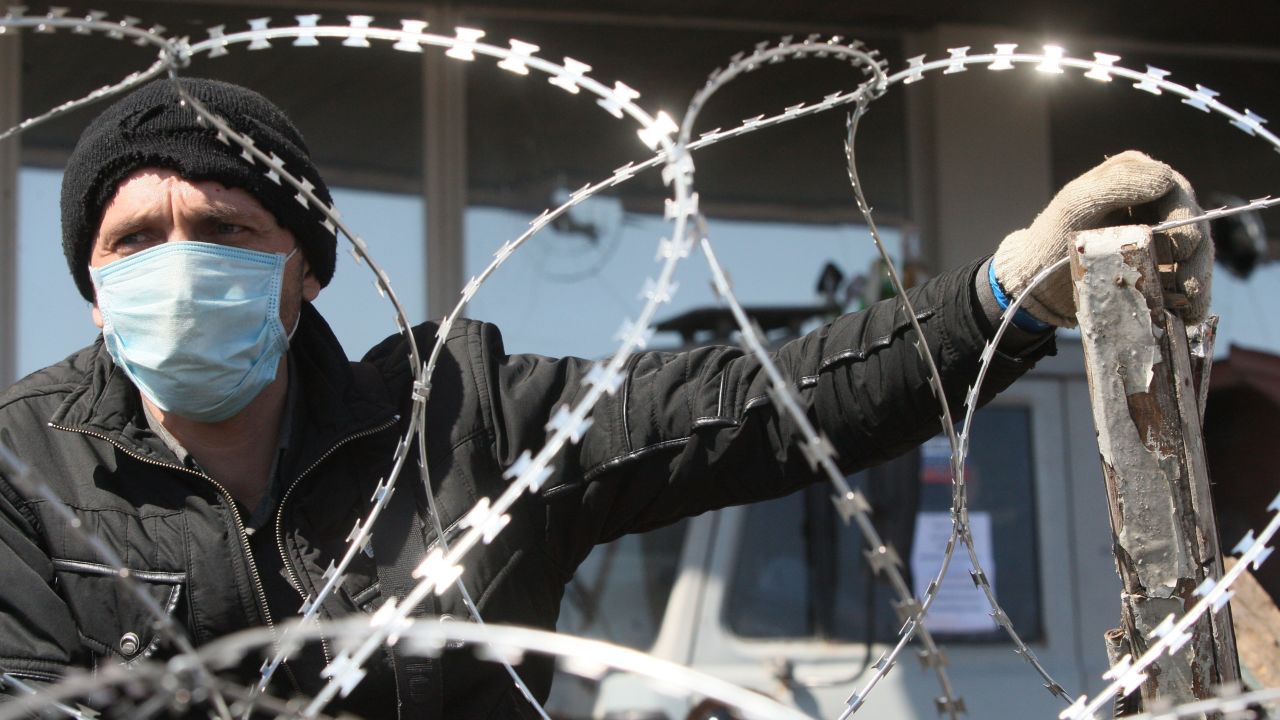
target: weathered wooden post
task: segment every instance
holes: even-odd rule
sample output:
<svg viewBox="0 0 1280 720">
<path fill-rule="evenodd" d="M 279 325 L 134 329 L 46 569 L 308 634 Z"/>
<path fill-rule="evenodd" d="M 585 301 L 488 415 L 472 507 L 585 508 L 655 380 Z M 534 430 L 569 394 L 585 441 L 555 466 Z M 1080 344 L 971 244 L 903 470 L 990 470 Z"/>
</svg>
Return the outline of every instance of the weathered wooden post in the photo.
<svg viewBox="0 0 1280 720">
<path fill-rule="evenodd" d="M 1194 603 L 1193 590 L 1207 577 L 1222 577 L 1222 563 L 1205 459 L 1197 398 L 1186 329 L 1174 305 L 1186 301 L 1173 284 L 1171 267 L 1158 261 L 1167 257 L 1167 241 L 1141 226 L 1125 226 L 1079 233 L 1071 261 L 1085 359 L 1109 505 L 1117 567 L 1122 583 L 1121 612 L 1122 648 L 1136 657 L 1149 647 L 1151 633 L 1170 612 L 1180 617 Z M 1211 697 L 1214 686 L 1239 679 L 1239 670 L 1229 609 L 1203 619 L 1192 629 L 1192 639 L 1177 654 L 1158 659 L 1141 688 L 1142 704 L 1149 709 L 1156 698 L 1178 703 Z"/>
</svg>

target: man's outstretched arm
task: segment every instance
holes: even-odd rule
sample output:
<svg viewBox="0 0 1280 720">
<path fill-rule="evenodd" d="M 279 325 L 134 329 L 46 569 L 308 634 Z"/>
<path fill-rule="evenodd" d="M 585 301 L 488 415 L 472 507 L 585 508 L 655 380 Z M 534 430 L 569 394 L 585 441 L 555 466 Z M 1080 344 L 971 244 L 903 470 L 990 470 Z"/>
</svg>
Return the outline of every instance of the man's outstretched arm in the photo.
<svg viewBox="0 0 1280 720">
<path fill-rule="evenodd" d="M 773 404 L 759 360 L 737 348 L 715 347 L 680 353 L 643 353 L 629 360 L 621 389 L 598 404 L 584 440 L 556 462 L 556 471 L 544 486 L 549 541 L 570 572 L 594 544 L 710 509 L 776 497 L 825 478 L 810 468 L 796 422 Z M 1166 166 L 1134 152 L 1116 156 L 1067 185 L 1029 228 L 1011 234 L 996 253 L 994 269 L 982 260 L 942 275 L 908 292 L 953 412 L 958 412 L 1001 309 L 994 296 L 1017 296 L 1038 271 L 1065 255 L 1070 237 L 1080 229 L 1193 214 L 1199 212 L 1186 181 Z M 941 408 L 899 299 L 891 299 L 839 319 L 777 350 L 773 358 L 807 407 L 810 420 L 831 439 L 842 471 L 852 472 L 899 455 L 940 431 Z M 547 437 L 543 426 L 557 405 L 579 398 L 588 361 L 504 355 L 496 328 L 480 333 L 494 398 L 498 463 L 509 466 L 522 450 L 540 447 Z M 1052 350 L 1051 327 L 1074 322 L 1074 307 L 1065 269 L 1047 285 L 1029 292 L 1032 311 L 995 359 L 984 385 L 981 401 L 990 399 Z M 1207 232 L 1194 225 L 1174 243 L 1185 249 L 1179 257 L 1208 294 Z"/>
</svg>

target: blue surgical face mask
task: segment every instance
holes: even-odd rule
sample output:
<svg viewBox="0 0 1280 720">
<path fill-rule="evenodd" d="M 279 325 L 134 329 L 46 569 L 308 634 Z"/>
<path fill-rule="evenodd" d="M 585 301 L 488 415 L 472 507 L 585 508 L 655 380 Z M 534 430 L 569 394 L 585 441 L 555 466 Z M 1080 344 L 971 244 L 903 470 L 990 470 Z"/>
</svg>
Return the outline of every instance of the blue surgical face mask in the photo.
<svg viewBox="0 0 1280 720">
<path fill-rule="evenodd" d="M 279 360 L 288 347 L 289 338 L 278 315 L 285 263 L 297 250 L 286 256 L 194 241 L 166 242 L 90 271 L 102 317 L 105 346 L 117 365 L 158 408 L 199 422 L 217 422 L 234 416 L 275 379 Z"/>
</svg>

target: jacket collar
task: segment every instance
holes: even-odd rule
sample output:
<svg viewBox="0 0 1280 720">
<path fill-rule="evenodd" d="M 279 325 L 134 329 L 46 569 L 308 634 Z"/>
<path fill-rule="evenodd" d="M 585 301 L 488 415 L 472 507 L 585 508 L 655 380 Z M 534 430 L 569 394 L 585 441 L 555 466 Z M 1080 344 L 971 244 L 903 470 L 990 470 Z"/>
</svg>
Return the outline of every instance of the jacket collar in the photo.
<svg viewBox="0 0 1280 720">
<path fill-rule="evenodd" d="M 322 458 L 329 449 L 347 437 L 385 423 L 394 417 L 395 405 L 379 375 L 350 363 L 325 319 L 308 303 L 303 304 L 301 321 L 289 345 L 296 377 L 291 378 L 300 383 L 300 397 L 295 406 L 291 465 L 305 468 Z M 72 391 L 50 418 L 51 425 L 101 436 L 126 450 L 158 462 L 177 463 L 171 451 L 148 426 L 138 390 L 112 360 L 100 335 L 93 349 L 95 358 L 76 389 Z"/>
</svg>

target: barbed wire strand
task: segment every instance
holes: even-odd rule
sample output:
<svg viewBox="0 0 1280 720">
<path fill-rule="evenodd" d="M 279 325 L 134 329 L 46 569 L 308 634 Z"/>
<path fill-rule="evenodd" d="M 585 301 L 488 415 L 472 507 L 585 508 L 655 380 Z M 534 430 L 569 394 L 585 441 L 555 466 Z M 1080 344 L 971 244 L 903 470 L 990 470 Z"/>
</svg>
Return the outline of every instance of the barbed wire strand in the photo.
<svg viewBox="0 0 1280 720">
<path fill-rule="evenodd" d="M 46 712 L 51 708 L 77 720 L 92 720 L 97 717 L 97 712 L 82 705 L 72 707 L 59 701 L 47 699 L 41 696 L 41 691 L 25 682 L 19 677 L 0 667 L 0 689 L 11 687 L 24 695 L 40 698 L 41 702 L 39 709 Z"/>
<path fill-rule="evenodd" d="M 527 653 L 555 657 L 561 670 L 596 682 L 611 672 L 627 672 L 647 679 L 664 692 L 709 698 L 749 717 L 764 720 L 807 720 L 809 716 L 762 694 L 742 688 L 729 682 L 641 652 L 605 642 L 524 627 L 404 618 L 397 620 L 385 605 L 374 615 L 379 623 L 394 625 L 386 641 L 405 644 L 413 652 L 436 656 L 446 647 L 469 645 L 476 649 L 476 657 L 484 661 L 519 662 Z M 50 698 L 56 702 L 145 678 L 158 685 L 161 677 L 174 674 L 170 666 L 149 660 L 128 671 L 120 665 L 95 674 L 83 673 L 51 689 Z M 231 666 L 258 648 L 266 648 L 276 642 L 274 634 L 261 625 L 217 638 L 200 648 L 201 660 L 214 667 Z M 370 627 L 366 619 L 349 616 L 342 619 L 303 623 L 299 618 L 288 622 L 299 627 L 286 630 L 301 641 L 315 641 L 323 637 L 350 638 L 366 636 Z M 0 703 L 0 720 L 12 720 L 24 716 L 32 708 L 15 703 Z M 270 708 L 284 718 L 308 717 L 295 700 L 283 707 L 277 704 Z"/>
<path fill-rule="evenodd" d="M 34 712 L 47 712 L 50 708 L 81 720 L 96 720 L 103 714 L 98 710 L 79 703 L 73 709 L 67 702 L 84 696 L 99 705 L 118 703 L 120 695 L 147 696 L 145 708 L 111 706 L 113 710 L 127 710 L 130 720 L 162 714 L 171 717 L 176 713 L 191 710 L 206 699 L 209 690 L 213 689 L 232 701 L 229 706 L 234 715 L 253 693 L 252 687 L 244 687 L 213 675 L 196 685 L 181 679 L 190 677 L 193 663 L 215 664 L 221 659 L 207 651 L 208 645 L 201 648 L 202 657 L 176 656 L 166 661 L 146 659 L 131 665 L 120 664 L 100 667 L 92 671 L 77 671 L 64 676 L 58 683 L 41 688 L 28 684 L 11 672 L 0 671 L 0 690 L 7 684 L 20 693 L 18 697 L 0 703 L 0 720 L 27 719 Z M 264 693 L 255 699 L 263 708 L 280 718 L 295 717 L 299 709 L 297 699 L 286 700 Z M 269 632 L 260 639 L 266 643 L 273 642 Z M 322 715 L 318 720 L 343 720 Z M 249 646 L 237 659 L 253 649 Z M 120 717 L 115 711 L 110 717 Z"/>
<path fill-rule="evenodd" d="M 733 292 L 731 282 L 715 255 L 710 238 L 705 231 L 705 218 L 700 218 L 700 245 L 712 273 L 715 292 L 729 307 L 738 326 L 743 347 L 758 360 L 769 381 L 769 389 L 780 414 L 790 416 L 796 424 L 806 458 L 814 470 L 821 468 L 836 491 L 832 498 L 844 523 L 856 522 L 870 548 L 866 556 L 872 568 L 887 581 L 903 606 L 912 607 L 916 599 L 899 570 L 901 558 L 880 536 L 869 516 L 869 505 L 859 492 L 851 489 L 834 460 L 835 452 L 828 439 L 813 426 L 789 382 L 774 362 L 764 343 L 764 333 L 755 327 Z M 713 72 L 704 86 L 695 95 L 682 123 L 681 142 L 688 142 L 698 115 L 710 97 L 742 73 L 750 72 L 763 63 L 775 63 L 801 56 L 787 49 L 788 37 L 776 48 L 762 42 L 751 55 L 736 57 L 725 70 Z M 876 58 L 862 51 L 859 43 L 847 48 L 830 41 L 818 45 L 813 35 L 803 47 L 818 46 L 814 54 L 847 56 L 871 78 L 860 87 L 862 107 L 883 92 L 885 80 L 883 69 Z M 933 670 L 942 695 L 937 701 L 938 708 L 953 719 L 963 712 L 963 702 L 955 694 L 946 670 L 944 657 L 928 630 L 921 626 L 919 634 L 925 648 L 921 656 L 922 663 Z"/>
<path fill-rule="evenodd" d="M 368 547 L 373 526 L 394 491 L 396 481 L 408 457 L 409 439 L 418 435 L 420 449 L 425 452 L 424 417 L 429 375 L 422 372 L 415 339 L 409 329 L 411 325 L 385 274 L 372 260 L 364 243 L 335 217 L 328 217 L 353 243 L 357 261 L 367 262 L 375 273 L 378 292 L 391 299 L 396 308 L 397 322 L 410 346 L 410 363 L 415 369 L 413 418 L 402 443 L 397 447 L 393 469 L 385 480 L 380 480 L 371 499 L 372 507 L 353 529 L 346 551 L 336 563 L 331 562 L 324 575 L 326 582 L 315 595 L 304 599 L 303 616 L 309 618 L 319 611 L 324 601 L 341 583 L 350 564 L 359 553 Z M 355 42 L 352 47 L 367 47 L 369 38 L 395 41 L 398 49 L 411 51 L 422 44 L 434 44 L 455 50 L 474 52 L 476 48 L 442 36 L 431 36 L 420 31 L 427 25 L 419 21 L 404 21 L 405 30 L 386 30 L 366 27 L 367 16 L 351 16 L 352 25 L 323 27 L 311 25 L 242 32 L 224 36 L 221 29 L 210 31 L 211 40 L 191 46 L 187 51 L 191 56 L 207 51 L 212 58 L 227 53 L 230 45 L 248 42 L 250 49 L 265 49 L 270 46 L 268 39 L 295 38 L 306 44 L 318 37 L 344 37 Z M 258 690 L 264 689 L 293 646 L 291 642 L 282 642 L 262 669 Z M 519 691 L 541 717 L 547 718 L 545 711 L 513 668 L 506 664 L 506 669 Z M 424 461 L 420 459 L 423 481 L 427 483 L 431 519 L 438 538 L 443 541 L 444 533 L 434 503 Z M 477 608 L 459 577 L 457 584 L 470 613 L 477 622 L 482 622 Z M 323 211 L 323 203 L 306 198 Z M 265 26 L 264 20 L 257 20 L 250 23 Z M 304 186 L 295 181 L 294 186 L 302 190 Z M 271 163 L 273 159 L 262 157 L 263 162 Z M 244 716 L 253 709 L 251 702 Z M 248 149 L 251 145 L 237 140 Z M 326 649 L 326 661 L 331 660 Z"/>
<path fill-rule="evenodd" d="M 161 75 L 176 56 L 175 47 L 172 41 L 162 35 L 165 28 L 159 24 L 146 28 L 138 27 L 139 19 L 126 16 L 118 21 L 107 21 L 108 13 L 101 11 L 91 11 L 83 18 L 66 18 L 67 8 L 51 8 L 45 16 L 25 16 L 25 6 L 9 6 L 4 16 L 0 18 L 0 35 L 4 35 L 8 29 L 33 29 L 38 33 L 52 33 L 59 29 L 68 29 L 79 35 L 99 33 L 106 37 L 119 40 L 130 40 L 141 46 L 151 45 L 157 47 L 160 57 L 144 70 L 131 73 L 116 83 L 100 87 L 81 98 L 63 103 L 39 115 L 27 118 L 17 125 L 0 132 L 1 141 L 75 110 L 122 93 Z"/>
<path fill-rule="evenodd" d="M 419 574 L 423 579 L 408 598 L 423 597 L 427 591 L 442 592 L 460 576 L 462 570 L 455 560 L 485 537 L 489 539 L 510 520 L 504 513 L 524 486 L 539 485 L 546 479 L 551 456 L 566 442 L 579 440 L 590 408 L 606 389 L 595 383 L 588 392 L 588 398 L 570 410 L 562 409 L 552 421 L 553 435 L 536 458 L 526 451 L 519 472 L 507 474 L 514 480 L 509 490 L 494 505 L 479 504 L 467 517 L 474 524 L 446 554 L 440 547 L 422 563 Z M 631 102 L 633 91 L 618 84 L 611 90 L 584 75 L 589 68 L 575 61 L 557 65 L 532 56 L 533 46 L 513 41 L 511 50 L 478 42 L 477 31 L 459 28 L 455 39 L 419 32 L 409 33 L 361 27 L 357 35 L 361 39 L 394 39 L 426 45 L 438 45 L 450 48 L 450 56 L 471 59 L 476 53 L 499 57 L 527 72 L 530 67 L 553 75 L 552 82 L 568 89 L 584 88 L 598 95 L 602 106 L 620 116 L 624 112 L 642 123 L 641 136 L 654 148 L 660 143 L 670 147 L 669 135 L 676 127 L 664 114 L 652 119 Z M 343 652 L 325 669 L 329 682 L 308 708 L 308 713 L 315 711 L 346 686 L 348 693 L 352 678 L 362 674 L 358 667 L 377 644 L 372 636 L 353 651 Z M 615 356 L 615 362 L 605 367 L 606 376 L 590 378 L 616 389 L 608 372 L 617 377 L 617 367 L 634 346 L 644 346 L 658 302 L 651 301 L 641 313 L 641 319 L 623 329 L 623 347 Z M 674 170 L 666 180 L 677 187 L 675 203 L 679 208 L 689 202 L 687 186 L 692 174 L 692 160 L 670 162 Z M 206 41 L 207 47 L 225 49 L 228 43 L 242 39 L 255 42 L 254 32 L 220 36 L 215 42 Z M 654 287 L 666 286 L 679 252 L 669 257 Z M 260 32 L 257 41 L 298 33 L 288 28 Z M 352 28 L 315 27 L 315 36 L 348 34 Z M 677 239 L 684 230 L 686 213 L 674 218 Z M 416 387 L 424 402 L 430 385 L 420 379 Z M 397 612 L 407 613 L 417 603 L 407 600 Z M 452 318 L 441 323 L 440 336 L 445 335 Z M 468 283 L 463 295 L 474 294 L 476 283 Z M 203 47 L 198 43 L 191 48 L 193 53 Z M 415 415 L 420 416 L 423 410 L 415 406 Z"/>
<path fill-rule="evenodd" d="M 1252 712 L 1252 706 L 1271 705 L 1274 712 L 1276 702 L 1280 700 L 1280 688 L 1269 688 L 1248 692 L 1240 692 L 1239 685 L 1226 688 L 1219 687 L 1217 697 L 1191 702 L 1165 710 L 1146 712 L 1130 716 L 1126 716 L 1124 720 L 1177 720 L 1181 718 L 1200 718 L 1217 713 L 1221 713 L 1225 720 L 1251 720 L 1262 717 Z"/>
<path fill-rule="evenodd" d="M 1189 629 L 1206 613 L 1216 613 L 1226 607 L 1232 596 L 1230 586 L 1253 565 L 1255 571 L 1275 550 L 1267 545 L 1280 529 L 1280 494 L 1277 494 L 1266 509 L 1275 513 L 1259 535 L 1251 528 L 1231 552 L 1239 554 L 1239 561 L 1219 579 L 1207 578 L 1192 594 L 1200 599 L 1179 619 L 1169 614 L 1148 637 L 1156 641 L 1135 661 L 1127 654 L 1102 677 L 1112 681 L 1092 699 L 1082 696 L 1058 716 L 1062 720 L 1096 720 L 1098 710 L 1119 695 L 1127 696 L 1138 689 L 1147 679 L 1146 669 L 1166 652 L 1172 657 L 1192 638 Z"/>
<path fill-rule="evenodd" d="M 1113 64 L 1119 57 L 1096 53 L 1094 61 L 1066 58 L 1058 47 L 1047 46 L 1044 54 L 1013 54 L 1015 45 L 996 45 L 996 55 L 967 56 L 968 48 L 951 49 L 949 59 L 925 64 L 922 56 L 908 60 L 910 69 L 890 76 L 889 82 L 913 82 L 922 78 L 924 72 L 941 69 L 945 75 L 963 71 L 968 64 L 983 63 L 993 70 L 1011 69 L 1014 62 L 1037 63 L 1042 72 L 1057 73 L 1065 66 L 1087 69 L 1086 77 L 1109 82 L 1112 74 L 1139 80 L 1133 87 L 1157 94 L 1163 89 L 1184 97 L 1183 102 L 1206 112 L 1213 111 L 1227 116 L 1235 126 L 1250 135 L 1259 135 L 1274 147 L 1280 148 L 1275 137 L 1261 127 L 1266 120 L 1249 111 L 1241 113 L 1213 100 L 1218 93 L 1198 85 L 1196 91 L 1166 80 L 1167 72 L 1149 66 L 1146 73 L 1138 73 Z M 953 499 L 953 529 L 936 582 L 943 576 L 957 535 L 965 542 L 973 569 L 971 575 L 975 583 L 984 593 L 993 608 L 993 616 L 1019 647 L 1015 650 L 1031 663 L 1046 681 L 1046 688 L 1055 695 L 1070 700 L 1064 690 L 1050 676 L 1013 630 L 1011 622 L 996 602 L 993 591 L 980 565 L 966 524 L 967 508 L 964 500 L 962 471 L 956 469 L 954 460 L 959 458 L 962 464 L 967 447 L 968 433 L 981 382 L 992 359 L 996 340 L 984 349 L 978 381 L 971 389 L 967 399 L 969 411 L 964 430 L 964 443 L 952 445 L 953 468 L 952 473 L 957 495 Z M 1153 229 L 1161 231 L 1181 225 L 1273 205 L 1280 201 L 1267 197 L 1233 208 L 1223 208 L 1181 221 L 1168 223 Z M 1005 314 L 997 338 L 1002 335 L 1017 306 Z M 1037 279 L 1045 278 L 1057 267 L 1046 269 Z M 932 599 L 927 591 L 926 602 Z M 866 208 L 864 200 L 859 206 Z"/>
<path fill-rule="evenodd" d="M 906 316 L 916 337 L 913 344 L 925 367 L 929 386 L 940 406 L 940 425 L 951 447 L 950 464 L 953 491 L 952 516 L 953 529 L 939 571 L 926 590 L 923 601 L 915 600 L 913 617 L 905 623 L 900 633 L 900 640 L 891 652 L 881 658 L 874 667 L 873 675 L 864 686 L 864 690 L 850 696 L 841 720 L 855 713 L 865 701 L 866 695 L 893 666 L 898 655 L 911 635 L 924 629 L 924 619 L 948 568 L 958 523 L 958 509 L 964 506 L 963 462 L 958 452 L 959 443 L 942 379 L 913 306 L 886 246 L 881 238 L 870 207 L 866 201 L 857 172 L 854 150 L 854 144 L 859 120 L 867 106 L 866 101 L 860 99 L 849 117 L 845 144 L 846 166 L 857 206 L 863 217 L 896 294 L 902 314 Z M 946 707 L 954 717 L 959 708 Z"/>
</svg>

